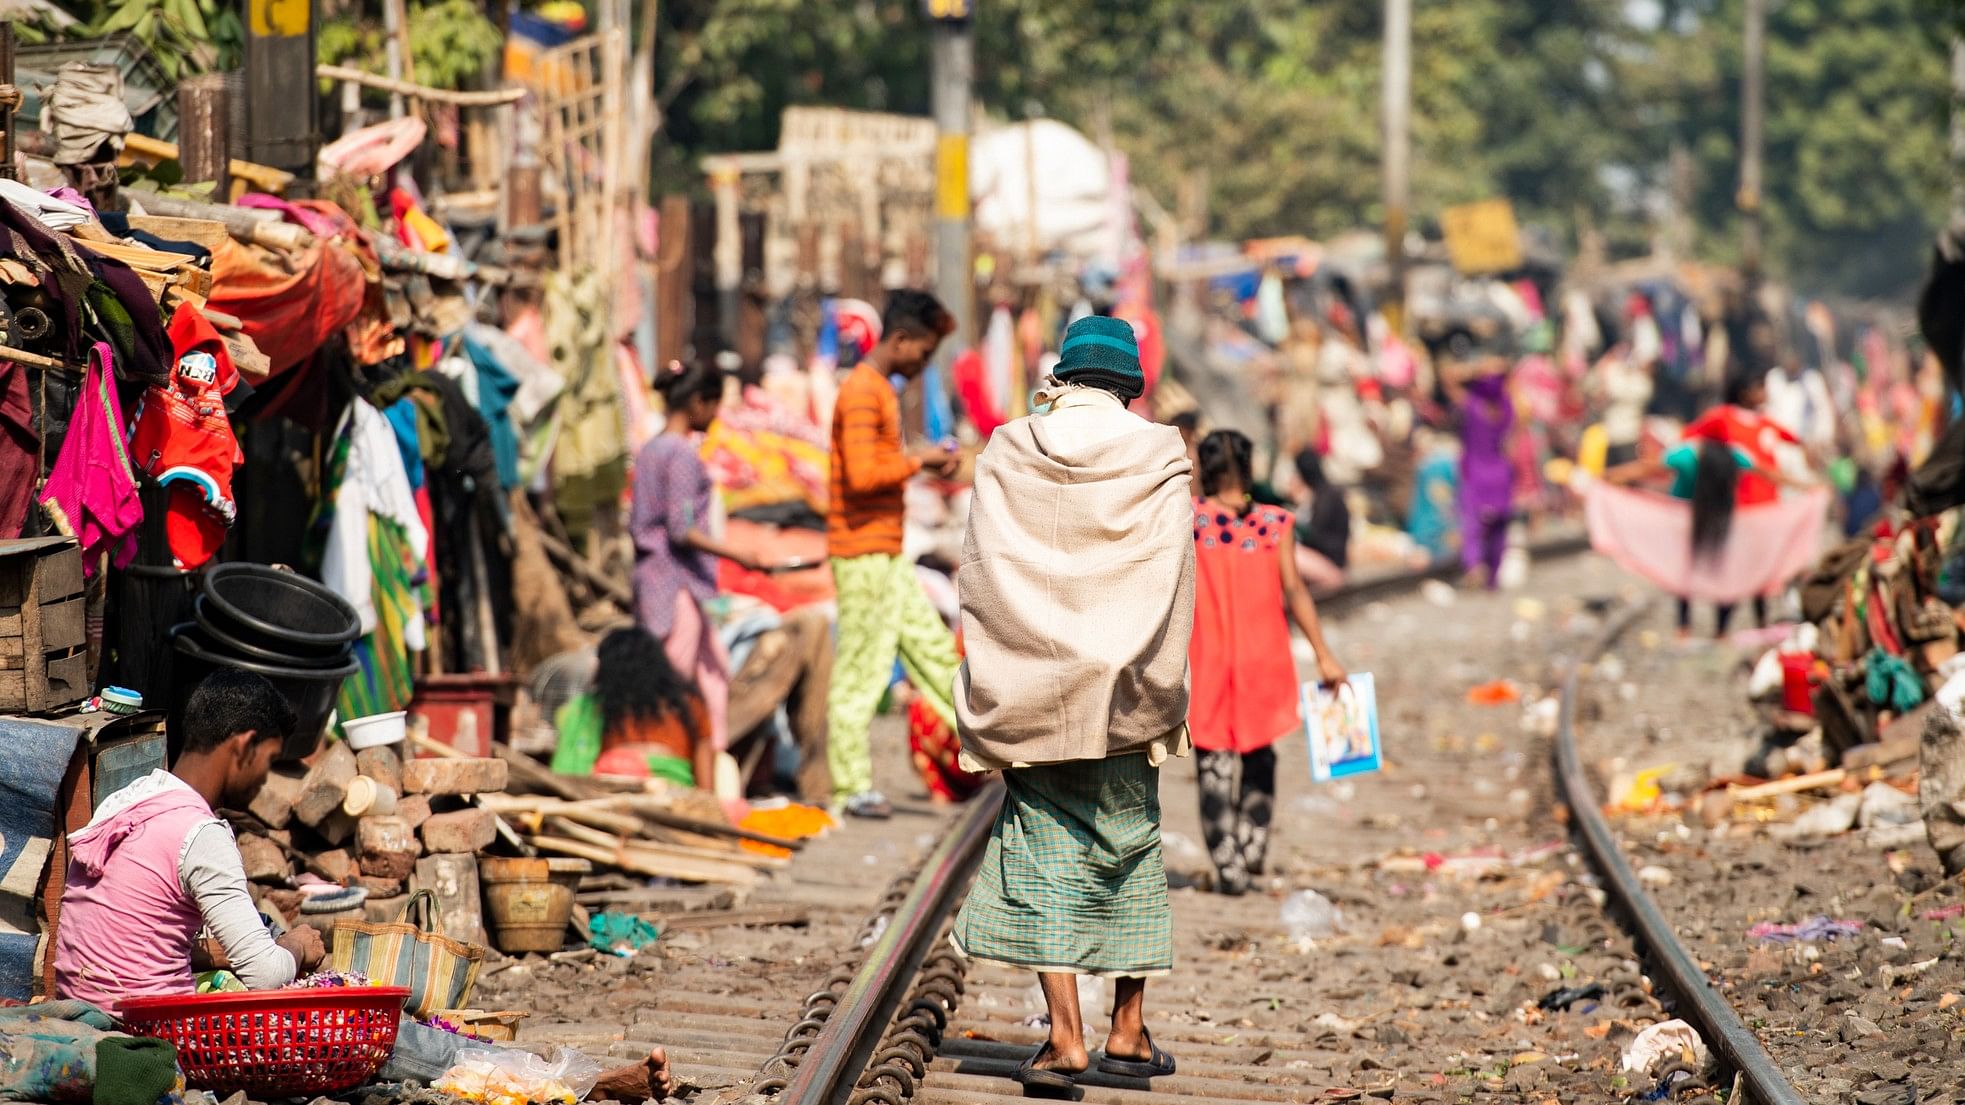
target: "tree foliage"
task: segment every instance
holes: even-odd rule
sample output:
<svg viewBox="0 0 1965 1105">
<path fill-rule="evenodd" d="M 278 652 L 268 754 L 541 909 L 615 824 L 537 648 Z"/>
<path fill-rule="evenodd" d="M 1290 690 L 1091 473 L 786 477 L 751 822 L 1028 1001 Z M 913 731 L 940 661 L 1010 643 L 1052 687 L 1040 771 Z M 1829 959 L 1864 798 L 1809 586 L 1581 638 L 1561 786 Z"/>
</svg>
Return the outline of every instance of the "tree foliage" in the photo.
<svg viewBox="0 0 1965 1105">
<path fill-rule="evenodd" d="M 1359 0 L 977 0 L 977 93 L 986 110 L 1015 119 L 1041 110 L 1129 152 L 1135 181 L 1170 206 L 1182 180 L 1205 171 L 1216 234 L 1336 233 L 1380 220 L 1380 5 Z M 1699 252 L 1724 261 L 1736 256 L 1742 0 L 1415 0 L 1413 217 L 1421 223 L 1450 203 L 1498 195 L 1572 243 L 1585 223 L 1634 248 L 1648 244 L 1670 188 L 1666 165 L 1676 147 L 1693 167 L 1687 212 Z M 1925 240 L 1945 206 L 1946 34 L 1965 23 L 1965 0 L 1782 0 L 1770 5 L 1765 210 L 1769 267 L 1805 286 L 1876 291 L 1912 280 Z M 789 103 L 822 103 L 919 113 L 928 110 L 929 29 L 916 0 L 813 4 L 794 0 L 671 0 L 662 4 L 657 94 L 665 113 L 665 184 L 688 183 L 700 152 L 772 147 L 778 113 Z"/>
</svg>

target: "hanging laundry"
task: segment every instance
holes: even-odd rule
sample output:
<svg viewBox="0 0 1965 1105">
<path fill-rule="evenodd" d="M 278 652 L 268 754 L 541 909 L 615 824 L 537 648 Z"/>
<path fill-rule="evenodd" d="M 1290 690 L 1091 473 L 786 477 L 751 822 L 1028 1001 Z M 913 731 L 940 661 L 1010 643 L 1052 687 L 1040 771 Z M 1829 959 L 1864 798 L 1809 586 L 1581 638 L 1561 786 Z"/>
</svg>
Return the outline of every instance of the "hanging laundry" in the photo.
<svg viewBox="0 0 1965 1105">
<path fill-rule="evenodd" d="M 97 342 L 90 351 L 87 375 L 61 449 L 51 470 L 40 500 L 59 530 L 77 539 L 82 549 L 85 577 L 95 576 L 101 555 L 108 552 L 115 567 L 127 566 L 134 554 L 136 544 L 130 539 L 143 516 L 134 471 L 122 431 L 125 421 L 114 383 L 114 355 L 108 343 Z"/>
<path fill-rule="evenodd" d="M 237 515 L 232 486 L 234 470 L 244 459 L 223 404 L 217 361 L 205 352 L 187 352 L 176 366 L 171 385 L 147 388 L 138 414 L 130 449 L 136 467 L 169 490 L 169 505 L 166 521 L 166 537 L 176 568 L 188 571 L 204 566 L 219 550 Z"/>
</svg>

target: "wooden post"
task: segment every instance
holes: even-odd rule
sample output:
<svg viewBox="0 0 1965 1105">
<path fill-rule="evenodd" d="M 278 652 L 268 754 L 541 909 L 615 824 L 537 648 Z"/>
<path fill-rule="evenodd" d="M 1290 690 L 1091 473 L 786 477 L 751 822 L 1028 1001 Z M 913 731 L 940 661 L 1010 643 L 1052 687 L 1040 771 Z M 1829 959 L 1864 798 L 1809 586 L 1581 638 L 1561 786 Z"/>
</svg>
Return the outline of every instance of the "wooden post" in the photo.
<svg viewBox="0 0 1965 1105">
<path fill-rule="evenodd" d="M 204 74 L 187 78 L 179 87 L 178 97 L 180 158 L 186 181 L 194 183 L 213 182 L 212 198 L 214 203 L 227 203 L 230 197 L 229 150 L 230 98 L 224 74 Z"/>
<path fill-rule="evenodd" d="M 10 93 L 8 101 L 0 105 L 0 178 L 18 179 L 15 155 L 14 132 L 15 128 L 13 98 L 19 95 L 17 90 Z M 12 20 L 0 21 L 0 85 L 12 89 L 15 78 L 15 36 Z"/>
</svg>

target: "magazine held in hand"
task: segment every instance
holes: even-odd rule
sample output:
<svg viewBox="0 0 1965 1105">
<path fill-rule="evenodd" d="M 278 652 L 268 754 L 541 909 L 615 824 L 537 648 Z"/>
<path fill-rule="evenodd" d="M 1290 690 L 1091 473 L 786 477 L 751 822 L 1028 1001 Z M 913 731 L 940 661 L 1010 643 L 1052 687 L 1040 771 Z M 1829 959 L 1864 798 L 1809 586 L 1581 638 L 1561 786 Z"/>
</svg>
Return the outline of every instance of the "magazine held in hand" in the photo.
<svg viewBox="0 0 1965 1105">
<path fill-rule="evenodd" d="M 1373 676 L 1369 673 L 1356 673 L 1334 689 L 1315 682 L 1304 683 L 1301 688 L 1301 703 L 1315 781 L 1323 781 L 1376 772 L 1382 768 L 1379 721 Z"/>
</svg>

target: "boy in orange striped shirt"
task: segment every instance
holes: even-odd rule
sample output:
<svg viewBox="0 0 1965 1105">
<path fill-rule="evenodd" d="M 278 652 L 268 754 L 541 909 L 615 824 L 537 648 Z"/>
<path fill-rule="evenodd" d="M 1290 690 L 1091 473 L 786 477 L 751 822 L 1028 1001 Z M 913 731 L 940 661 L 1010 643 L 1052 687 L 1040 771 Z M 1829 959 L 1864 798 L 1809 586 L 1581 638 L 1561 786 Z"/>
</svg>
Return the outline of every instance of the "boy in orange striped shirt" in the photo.
<svg viewBox="0 0 1965 1105">
<path fill-rule="evenodd" d="M 931 604 L 902 552 L 905 484 L 921 471 L 950 476 L 956 459 L 941 445 L 903 446 L 899 401 L 890 377 L 913 380 L 923 372 L 954 325 L 953 317 L 933 295 L 904 289 L 892 294 L 883 313 L 881 340 L 839 386 L 831 433 L 828 551 L 837 591 L 838 623 L 836 654 L 828 702 L 828 756 L 835 806 L 852 816 L 891 817 L 891 805 L 873 786 L 869 733 L 871 721 L 890 679 L 897 654 L 916 691 L 951 728 L 956 724 L 951 691 L 959 661 L 953 636 Z"/>
</svg>

